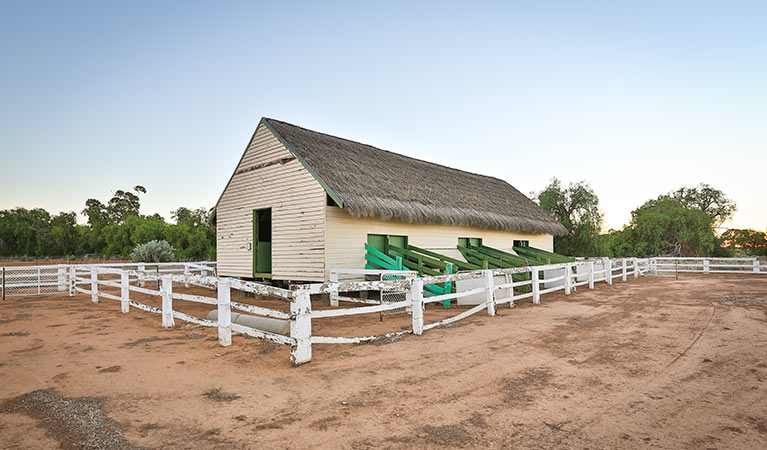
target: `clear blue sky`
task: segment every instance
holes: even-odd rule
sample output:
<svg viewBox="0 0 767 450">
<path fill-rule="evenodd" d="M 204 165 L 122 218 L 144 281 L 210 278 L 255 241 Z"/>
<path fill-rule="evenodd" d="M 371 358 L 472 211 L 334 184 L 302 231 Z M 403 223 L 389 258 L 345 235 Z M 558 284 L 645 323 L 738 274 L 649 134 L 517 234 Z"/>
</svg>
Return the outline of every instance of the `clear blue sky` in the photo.
<svg viewBox="0 0 767 450">
<path fill-rule="evenodd" d="M 408 2 L 278 2 L 4 1 L 0 6 L 0 209 L 18 206 L 80 211 L 89 196 L 107 201 L 113 191 L 141 184 L 148 189 L 141 212 L 165 215 L 178 206 L 213 207 L 261 116 L 268 116 L 431 161 L 505 179 L 525 193 L 541 189 L 553 176 L 568 181 L 589 180 L 601 199 L 607 226 L 617 228 L 630 219 L 630 211 L 646 200 L 680 186 L 708 182 L 734 198 L 739 206 L 735 226 L 767 228 L 767 2 L 537 1 L 488 3 Z"/>
</svg>

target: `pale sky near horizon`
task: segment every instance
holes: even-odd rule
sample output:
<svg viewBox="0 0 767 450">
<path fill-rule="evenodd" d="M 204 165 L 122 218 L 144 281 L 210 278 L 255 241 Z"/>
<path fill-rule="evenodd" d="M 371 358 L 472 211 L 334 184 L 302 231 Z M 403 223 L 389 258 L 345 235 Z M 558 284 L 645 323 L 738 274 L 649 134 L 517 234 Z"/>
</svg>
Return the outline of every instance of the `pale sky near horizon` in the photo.
<svg viewBox="0 0 767 450">
<path fill-rule="evenodd" d="M 630 219 L 630 212 L 645 201 L 676 188 L 706 182 L 723 191 L 739 205 L 732 226 L 767 229 L 767 31 L 767 2 L 664 1 L 604 2 L 583 1 L 449 2 L 282 2 L 2 1 L 0 5 L 0 90 L 0 209 L 42 207 L 52 212 L 82 210 L 87 197 L 107 201 L 115 190 L 143 184 L 142 213 L 166 216 L 178 206 L 213 207 L 262 115 L 427 160 L 505 179 L 525 194 L 542 189 L 553 176 L 566 182 L 587 180 L 600 197 L 606 228 L 619 228 Z"/>
</svg>

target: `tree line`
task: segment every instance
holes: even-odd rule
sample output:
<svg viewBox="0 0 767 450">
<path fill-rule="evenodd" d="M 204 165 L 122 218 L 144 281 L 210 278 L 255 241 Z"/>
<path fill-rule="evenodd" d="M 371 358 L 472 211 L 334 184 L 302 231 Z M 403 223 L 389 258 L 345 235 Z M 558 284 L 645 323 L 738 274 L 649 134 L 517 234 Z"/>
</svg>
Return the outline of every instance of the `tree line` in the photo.
<svg viewBox="0 0 767 450">
<path fill-rule="evenodd" d="M 138 245 L 154 241 L 166 241 L 172 246 L 174 258 L 181 260 L 215 259 L 215 211 L 202 208 L 192 209 L 181 207 L 171 212 L 172 223 L 168 223 L 160 214 L 140 215 L 140 195 L 146 193 L 146 189 L 139 185 L 130 190 L 118 190 L 107 203 L 92 198 L 87 200 L 82 213 L 87 219 L 87 224 L 77 224 L 77 215 L 74 211 L 64 212 L 54 215 L 41 208 L 0 210 L 0 256 L 33 257 L 98 255 L 102 256 L 128 258 Z"/>
<path fill-rule="evenodd" d="M 720 234 L 715 231 L 736 212 L 736 203 L 719 190 L 705 183 L 692 187 L 683 187 L 649 200 L 632 211 L 630 222 L 621 229 L 602 232 L 604 215 L 599 208 L 599 199 L 589 184 L 583 181 L 564 186 L 555 178 L 541 191 L 533 194 L 534 200 L 544 209 L 550 212 L 568 231 L 567 235 L 554 238 L 554 249 L 557 253 L 573 256 L 649 257 L 654 256 L 708 256 L 721 257 L 744 256 L 767 256 L 767 233 L 748 229 L 730 229 Z"/>
</svg>

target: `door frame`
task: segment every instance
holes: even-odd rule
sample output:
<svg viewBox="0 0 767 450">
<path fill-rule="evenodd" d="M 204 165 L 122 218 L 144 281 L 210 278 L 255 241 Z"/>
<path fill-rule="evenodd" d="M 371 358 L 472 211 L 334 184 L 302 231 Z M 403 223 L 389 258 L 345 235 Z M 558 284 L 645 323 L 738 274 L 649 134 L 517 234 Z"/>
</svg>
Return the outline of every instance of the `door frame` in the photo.
<svg viewBox="0 0 767 450">
<path fill-rule="evenodd" d="M 252 234 L 253 232 L 252 240 L 253 244 L 252 249 L 253 253 L 252 260 L 252 272 L 253 278 L 264 278 L 271 279 L 273 270 L 271 258 L 271 247 L 270 250 L 269 266 L 270 272 L 257 272 L 258 266 L 259 222 L 258 217 L 260 212 L 269 211 L 270 221 L 270 247 L 272 242 L 271 238 L 273 234 L 271 229 L 272 215 L 272 208 L 261 208 L 252 210 Z"/>
</svg>

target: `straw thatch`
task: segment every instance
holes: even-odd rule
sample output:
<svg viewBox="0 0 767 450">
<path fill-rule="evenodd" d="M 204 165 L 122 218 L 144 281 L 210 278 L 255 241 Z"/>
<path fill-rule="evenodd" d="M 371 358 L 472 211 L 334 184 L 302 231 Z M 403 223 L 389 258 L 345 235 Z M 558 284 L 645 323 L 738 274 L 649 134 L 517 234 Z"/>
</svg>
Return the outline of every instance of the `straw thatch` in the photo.
<svg viewBox="0 0 767 450">
<path fill-rule="evenodd" d="M 353 141 L 313 131 L 277 120 L 264 118 L 264 122 L 326 186 L 353 217 L 371 217 L 415 223 L 457 225 L 485 229 L 509 230 L 518 232 L 563 235 L 567 230 L 545 211 L 508 183 L 496 178 L 471 173 L 412 158 Z"/>
</svg>

